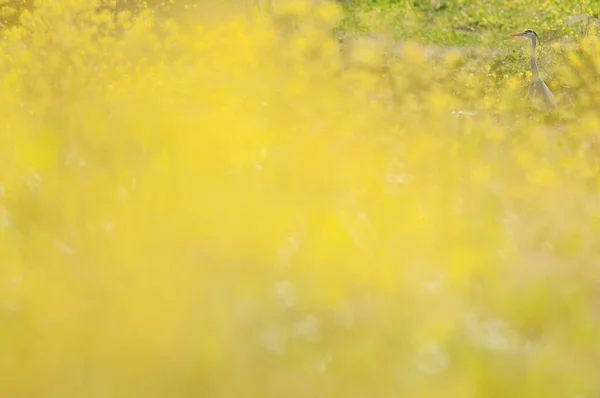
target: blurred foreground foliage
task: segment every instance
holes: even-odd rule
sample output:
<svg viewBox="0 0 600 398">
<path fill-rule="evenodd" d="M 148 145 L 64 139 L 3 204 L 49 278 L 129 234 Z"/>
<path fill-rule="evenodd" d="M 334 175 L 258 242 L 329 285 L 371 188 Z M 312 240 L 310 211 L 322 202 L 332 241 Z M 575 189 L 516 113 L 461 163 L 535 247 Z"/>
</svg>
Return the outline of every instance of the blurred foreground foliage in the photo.
<svg viewBox="0 0 600 398">
<path fill-rule="evenodd" d="M 342 14 L 334 3 L 288 2 L 273 14 L 200 2 L 198 12 L 207 22 L 194 28 L 142 11 L 115 37 L 113 16 L 85 0 L 38 1 L 35 13 L 24 13 L 20 27 L 4 31 L 0 51 L 0 397 L 198 397 L 258 396 L 263 397 L 430 397 L 444 395 L 467 397 L 583 397 L 600 395 L 600 297 L 598 288 L 600 243 L 599 154 L 599 42 L 592 33 L 561 52 L 565 67 L 555 68 L 558 112 L 547 114 L 531 108 L 523 98 L 527 82 L 519 77 L 501 77 L 466 67 L 460 53 L 448 52 L 432 58 L 422 46 L 409 41 L 393 53 L 386 42 L 354 42 L 340 47 L 332 31 Z M 229 17 L 208 22 L 208 10 Z"/>
</svg>

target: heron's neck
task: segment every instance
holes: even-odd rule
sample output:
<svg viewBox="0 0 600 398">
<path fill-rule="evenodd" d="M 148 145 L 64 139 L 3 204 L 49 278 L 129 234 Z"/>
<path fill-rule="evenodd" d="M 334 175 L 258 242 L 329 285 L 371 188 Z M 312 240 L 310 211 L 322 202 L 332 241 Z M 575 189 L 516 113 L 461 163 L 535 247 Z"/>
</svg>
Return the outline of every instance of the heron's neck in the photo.
<svg viewBox="0 0 600 398">
<path fill-rule="evenodd" d="M 537 67 L 536 52 L 537 40 L 534 36 L 532 39 L 532 45 L 530 55 L 532 78 L 535 80 L 541 80 L 540 76 L 538 66 Z"/>
</svg>

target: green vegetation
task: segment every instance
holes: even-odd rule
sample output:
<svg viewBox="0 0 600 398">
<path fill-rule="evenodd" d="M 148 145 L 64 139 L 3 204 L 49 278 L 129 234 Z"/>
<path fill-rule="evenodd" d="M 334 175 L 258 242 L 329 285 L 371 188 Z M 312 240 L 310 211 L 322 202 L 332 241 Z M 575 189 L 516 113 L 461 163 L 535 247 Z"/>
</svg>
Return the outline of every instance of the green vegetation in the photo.
<svg viewBox="0 0 600 398">
<path fill-rule="evenodd" d="M 530 0 L 501 1 L 495 0 L 481 1 L 473 0 L 451 1 L 436 0 L 418 1 L 400 1 L 351 1 L 346 4 L 353 16 L 346 20 L 347 26 L 360 31 L 383 31 L 391 34 L 400 39 L 420 39 L 424 42 L 453 46 L 460 45 L 483 45 L 495 48 L 499 46 L 498 37 L 510 32 L 530 27 L 542 33 L 544 41 L 551 42 L 585 36 L 600 14 L 600 5 L 594 2 L 590 3 L 577 0 L 566 0 L 559 3 L 548 1 Z"/>
<path fill-rule="evenodd" d="M 415 41 L 430 48 L 435 52 L 442 53 L 452 50 L 461 52 L 466 58 L 464 67 L 475 73 L 487 72 L 491 78 L 490 83 L 498 86 L 506 84 L 508 78 L 518 76 L 525 80 L 529 68 L 527 52 L 508 37 L 507 34 L 533 27 L 541 37 L 540 57 L 542 70 L 553 90 L 566 89 L 557 74 L 559 66 L 567 63 L 565 49 L 573 48 L 580 39 L 587 36 L 598 27 L 600 4 L 573 0 L 558 2 L 534 0 L 499 1 L 495 0 L 481 1 L 474 0 L 450 1 L 437 0 L 419 1 L 400 1 L 350 1 L 344 2 L 348 13 L 340 23 L 339 31 L 341 36 L 351 38 L 373 35 L 387 37 L 395 41 Z"/>
</svg>

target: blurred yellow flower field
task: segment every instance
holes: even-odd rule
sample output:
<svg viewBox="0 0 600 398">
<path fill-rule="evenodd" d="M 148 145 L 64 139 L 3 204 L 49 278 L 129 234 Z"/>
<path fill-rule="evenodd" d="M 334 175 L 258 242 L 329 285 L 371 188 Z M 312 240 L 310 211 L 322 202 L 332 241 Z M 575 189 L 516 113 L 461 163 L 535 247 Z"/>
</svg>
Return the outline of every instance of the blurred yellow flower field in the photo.
<svg viewBox="0 0 600 398">
<path fill-rule="evenodd" d="M 23 13 L 21 26 L 4 30 L 0 50 L 0 397 L 440 397 L 592 397 L 600 395 L 600 311 L 599 84 L 600 46 L 594 32 L 561 48 L 562 66 L 540 64 L 554 75 L 551 85 L 560 108 L 545 114 L 525 101 L 527 79 L 515 76 L 492 78 L 488 72 L 471 68 L 457 51 L 433 57 L 420 43 L 385 44 L 338 43 L 332 31 L 343 11 L 335 3 L 298 1 L 263 13 L 258 6 L 198 3 L 203 23 L 190 24 L 190 15 L 165 20 L 146 10 L 132 19 L 122 16 L 117 34 L 113 17 L 86 0 L 38 0 L 35 13 Z"/>
</svg>

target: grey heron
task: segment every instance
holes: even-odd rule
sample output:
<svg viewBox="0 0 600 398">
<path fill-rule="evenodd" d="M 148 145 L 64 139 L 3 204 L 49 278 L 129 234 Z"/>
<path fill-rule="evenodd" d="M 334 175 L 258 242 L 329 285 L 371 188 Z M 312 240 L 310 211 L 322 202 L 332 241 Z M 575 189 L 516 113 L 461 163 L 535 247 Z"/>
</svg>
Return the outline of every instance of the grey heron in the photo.
<svg viewBox="0 0 600 398">
<path fill-rule="evenodd" d="M 536 49 L 539 38 L 536 32 L 530 29 L 527 29 L 522 32 L 510 34 L 510 36 L 516 36 L 525 37 L 531 40 L 530 64 L 531 66 L 532 80 L 529 87 L 527 99 L 534 100 L 541 99 L 548 108 L 556 108 L 556 102 L 552 93 L 540 76 L 539 70 L 537 64 L 536 53 Z"/>
</svg>

